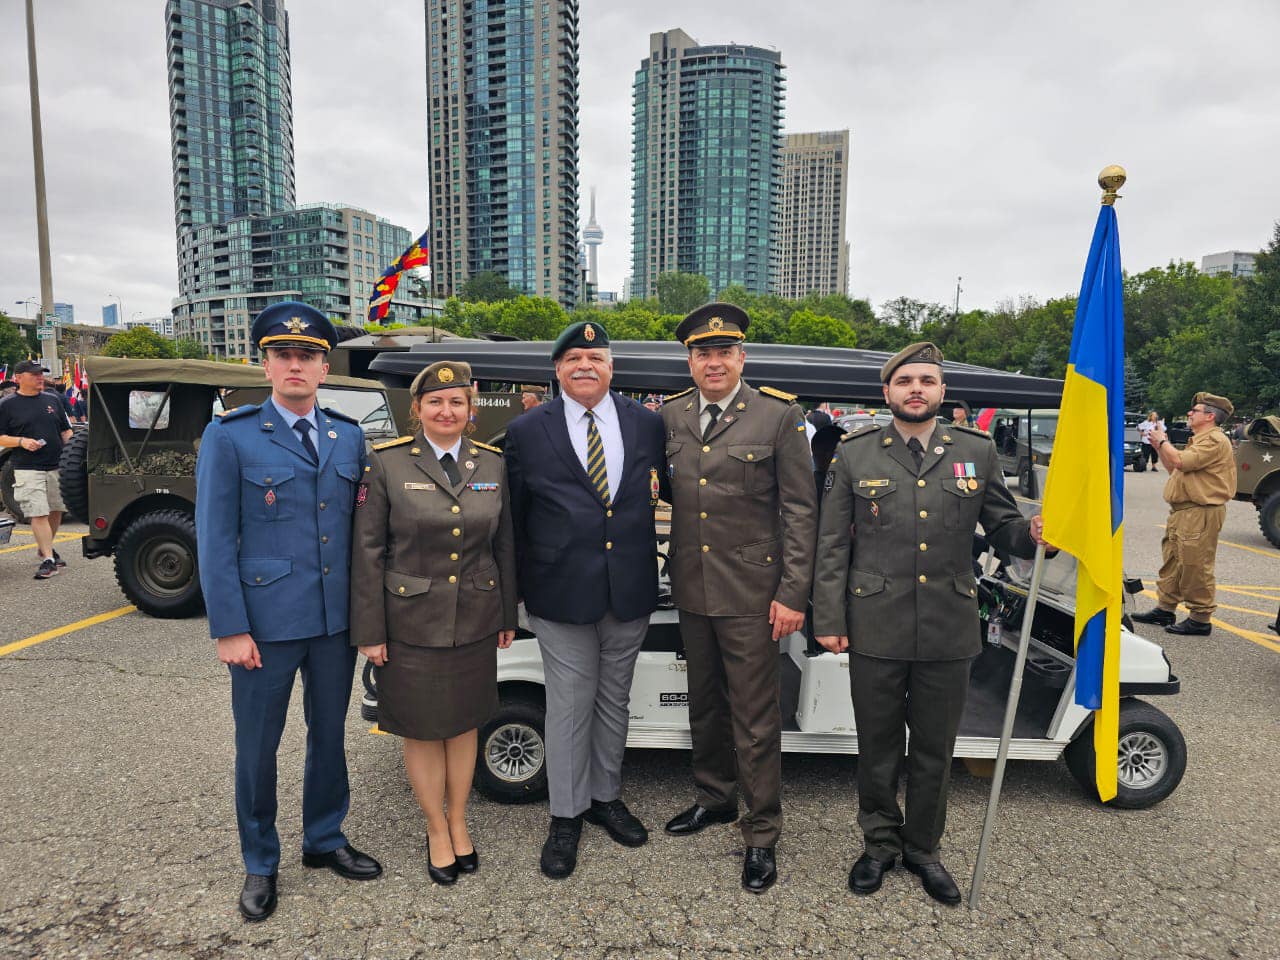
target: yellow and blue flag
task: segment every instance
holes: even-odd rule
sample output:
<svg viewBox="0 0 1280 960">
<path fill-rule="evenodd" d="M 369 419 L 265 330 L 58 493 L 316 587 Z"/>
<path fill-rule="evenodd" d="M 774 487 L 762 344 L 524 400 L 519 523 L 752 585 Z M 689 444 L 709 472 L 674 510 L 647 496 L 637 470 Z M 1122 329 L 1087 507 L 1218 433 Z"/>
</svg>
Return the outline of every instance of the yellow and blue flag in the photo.
<svg viewBox="0 0 1280 960">
<path fill-rule="evenodd" d="M 1120 620 L 1122 614 L 1124 345 L 1122 279 L 1117 221 L 1114 206 L 1104 203 L 1099 213 L 1079 297 L 1059 419 L 1043 500 L 1044 539 L 1075 556 L 1078 562 L 1075 621 L 1076 663 L 1076 703 L 1095 711 L 1093 729 L 1098 794 L 1104 802 L 1116 795 L 1118 737 Z"/>
</svg>

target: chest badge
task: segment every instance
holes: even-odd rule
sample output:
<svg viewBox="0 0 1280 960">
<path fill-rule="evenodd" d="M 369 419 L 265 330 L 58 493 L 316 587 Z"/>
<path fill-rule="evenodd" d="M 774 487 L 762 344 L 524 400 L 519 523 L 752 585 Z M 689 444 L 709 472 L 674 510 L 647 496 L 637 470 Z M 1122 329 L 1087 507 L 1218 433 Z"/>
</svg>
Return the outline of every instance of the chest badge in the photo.
<svg viewBox="0 0 1280 960">
<path fill-rule="evenodd" d="M 265 504 L 269 507 L 273 506 L 277 499 L 273 489 L 268 489 L 264 497 Z"/>
<path fill-rule="evenodd" d="M 658 502 L 660 487 L 658 471 L 656 467 L 649 468 L 649 479 L 651 506 L 656 506 Z"/>
<path fill-rule="evenodd" d="M 475 468 L 475 463 L 469 460 L 465 462 L 464 466 L 467 470 L 471 470 Z"/>
<path fill-rule="evenodd" d="M 330 430 L 327 435 L 331 439 L 337 439 L 338 435 L 336 431 Z"/>
<path fill-rule="evenodd" d="M 936 455 L 942 455 L 945 451 L 943 446 L 939 445 L 934 448 L 933 453 Z"/>
</svg>

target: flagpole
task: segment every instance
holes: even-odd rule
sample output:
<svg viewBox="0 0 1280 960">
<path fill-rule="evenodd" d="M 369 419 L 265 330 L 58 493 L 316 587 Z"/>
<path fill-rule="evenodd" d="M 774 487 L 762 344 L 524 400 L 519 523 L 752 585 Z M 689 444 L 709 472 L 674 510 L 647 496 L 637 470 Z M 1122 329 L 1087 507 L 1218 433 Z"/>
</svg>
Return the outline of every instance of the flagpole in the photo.
<svg viewBox="0 0 1280 960">
<path fill-rule="evenodd" d="M 1025 664 L 1044 565 L 1045 549 L 1044 544 L 1037 544 L 1029 590 L 1023 613 L 1020 635 L 993 777 L 992 785 L 970 888 L 968 906 L 977 910 L 989 843 L 994 830 L 1004 774 L 1015 718 L 1019 702 Z"/>
</svg>

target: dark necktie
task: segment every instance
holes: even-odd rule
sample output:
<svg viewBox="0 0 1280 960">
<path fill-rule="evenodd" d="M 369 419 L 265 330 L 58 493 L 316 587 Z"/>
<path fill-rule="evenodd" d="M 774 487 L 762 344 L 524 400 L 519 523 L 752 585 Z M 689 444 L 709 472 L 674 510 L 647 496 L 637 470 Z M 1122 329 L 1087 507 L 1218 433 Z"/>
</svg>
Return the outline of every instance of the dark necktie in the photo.
<svg viewBox="0 0 1280 960">
<path fill-rule="evenodd" d="M 311 437 L 310 432 L 313 428 L 312 424 L 307 419 L 300 419 L 295 422 L 293 429 L 297 432 L 303 446 L 306 450 L 314 463 L 318 464 L 318 453 L 315 444 Z"/>
<path fill-rule="evenodd" d="M 591 411 L 587 411 L 588 424 L 587 439 L 587 472 L 592 484 L 602 498 L 603 502 L 608 505 L 610 500 L 607 470 L 602 441 L 594 415 Z"/>
<path fill-rule="evenodd" d="M 703 434 L 703 438 L 704 442 L 708 440 L 716 424 L 721 412 L 721 408 L 716 403 L 711 403 L 706 406 L 705 411 L 709 416 L 709 420 Z"/>
<path fill-rule="evenodd" d="M 461 475 L 454 458 L 451 453 L 445 452 L 439 459 L 439 461 L 453 487 L 457 487 L 461 482 Z"/>
<path fill-rule="evenodd" d="M 908 441 L 907 446 L 913 458 L 917 473 L 919 472 L 923 462 L 924 453 L 923 448 L 918 439 L 913 437 Z"/>
</svg>

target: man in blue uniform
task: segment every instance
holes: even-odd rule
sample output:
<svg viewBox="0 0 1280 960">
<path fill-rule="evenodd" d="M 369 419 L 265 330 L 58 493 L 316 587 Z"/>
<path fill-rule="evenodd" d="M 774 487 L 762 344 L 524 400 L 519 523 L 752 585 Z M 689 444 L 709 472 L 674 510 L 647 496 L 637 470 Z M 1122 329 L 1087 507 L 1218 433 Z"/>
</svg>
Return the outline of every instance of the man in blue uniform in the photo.
<svg viewBox="0 0 1280 960">
<path fill-rule="evenodd" d="M 267 308 L 256 319 L 250 334 L 263 354 L 263 367 L 273 393 L 265 403 L 235 408 L 206 427 L 198 454 L 196 515 L 200 578 L 219 659 L 230 668 L 236 747 L 235 778 L 236 813 L 246 876 L 238 907 L 247 921 L 265 920 L 274 911 L 280 847 L 276 827 L 276 758 L 295 674 L 301 671 L 307 734 L 303 797 L 302 862 L 309 867 L 327 867 L 347 879 L 368 880 L 381 875 L 379 863 L 351 847 L 341 829 L 350 799 L 343 737 L 356 656 L 348 641 L 348 601 L 352 511 L 365 460 L 364 436 L 357 424 L 343 414 L 316 406 L 317 390 L 329 368 L 325 358 L 337 339 L 333 326 L 320 312 L 300 302 L 283 302 Z"/>
</svg>

